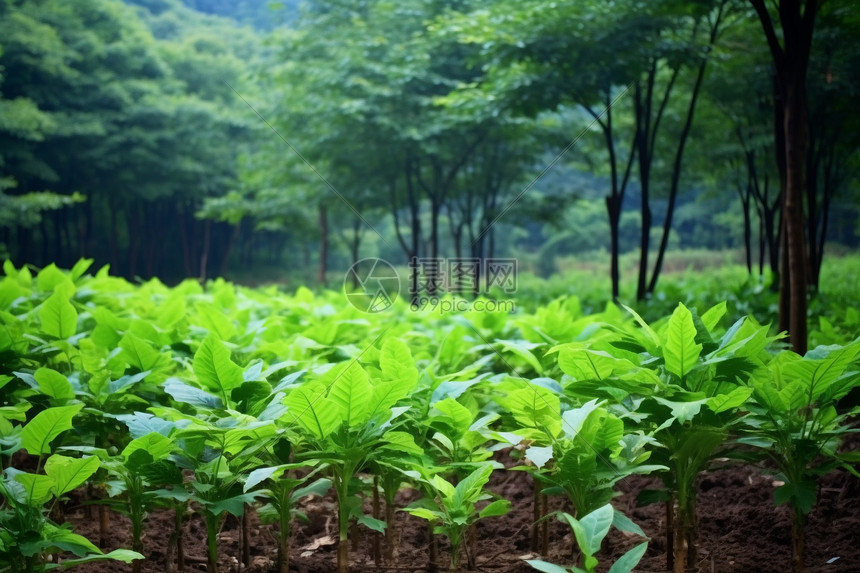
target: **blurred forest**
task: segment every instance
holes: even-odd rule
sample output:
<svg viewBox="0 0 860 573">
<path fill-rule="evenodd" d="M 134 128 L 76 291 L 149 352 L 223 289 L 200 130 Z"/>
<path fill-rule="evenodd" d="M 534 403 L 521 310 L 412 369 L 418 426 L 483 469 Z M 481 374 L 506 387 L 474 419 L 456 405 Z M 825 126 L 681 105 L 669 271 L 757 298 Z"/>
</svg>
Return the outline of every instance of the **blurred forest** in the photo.
<svg viewBox="0 0 860 573">
<path fill-rule="evenodd" d="M 328 269 L 341 276 L 352 261 L 375 255 L 403 265 L 412 257 L 518 257 L 523 266 L 547 275 L 571 257 L 601 258 L 619 281 L 618 257 L 637 252 L 640 298 L 654 291 L 665 253 L 674 249 L 733 249 L 743 253 L 751 274 L 779 270 L 786 166 L 779 151 L 782 93 L 755 2 L 732 0 L 505 1 L 179 0 L 0 0 L 0 254 L 18 263 L 69 265 L 86 255 L 128 277 L 229 277 L 250 281 L 278 275 L 325 282 Z M 824 249 L 844 250 L 858 247 L 860 109 L 860 13 L 856 1 L 830 0 L 815 8 L 815 29 L 806 77 L 808 134 L 804 155 L 804 227 L 809 283 L 815 288 Z"/>
</svg>

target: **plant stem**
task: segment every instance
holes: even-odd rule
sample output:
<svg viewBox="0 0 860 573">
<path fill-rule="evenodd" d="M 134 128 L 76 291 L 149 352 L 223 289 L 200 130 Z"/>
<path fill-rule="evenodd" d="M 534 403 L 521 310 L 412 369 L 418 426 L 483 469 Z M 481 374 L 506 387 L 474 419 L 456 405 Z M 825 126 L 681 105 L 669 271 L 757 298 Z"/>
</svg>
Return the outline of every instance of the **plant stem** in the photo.
<svg viewBox="0 0 860 573">
<path fill-rule="evenodd" d="M 249 567 L 251 563 L 250 548 L 250 530 L 249 526 L 250 508 L 248 504 L 245 504 L 241 521 L 242 556 L 242 562 L 245 567 Z"/>
<path fill-rule="evenodd" d="M 217 535 L 218 531 L 219 517 L 209 511 L 205 511 L 204 516 L 207 533 L 207 573 L 217 573 Z"/>
<path fill-rule="evenodd" d="M 132 524 L 132 550 L 143 553 L 142 532 L 144 515 L 143 500 L 144 493 L 142 480 L 139 476 L 129 475 L 126 480 L 128 491 L 129 516 Z M 140 573 L 141 561 L 136 559 L 132 565 L 132 569 L 133 573 Z"/>
<path fill-rule="evenodd" d="M 541 528 L 541 524 L 539 522 L 542 516 L 540 494 L 541 489 L 538 481 L 535 477 L 534 481 L 533 498 L 533 524 L 531 528 L 531 550 L 535 552 L 539 551 L 541 543 L 539 537 Z"/>
<path fill-rule="evenodd" d="M 804 559 L 805 547 L 805 517 L 801 510 L 794 508 L 792 526 L 792 562 L 794 573 L 804 573 L 805 569 Z"/>
<path fill-rule="evenodd" d="M 338 573 L 348 573 L 348 568 L 349 548 L 348 544 L 349 522 L 349 514 L 347 501 L 348 497 L 348 490 L 349 482 L 353 474 L 351 464 L 345 464 L 339 473 L 335 473 L 335 485 L 338 501 L 338 512 L 339 534 L 337 561 L 337 565 Z"/>
<path fill-rule="evenodd" d="M 185 502 L 179 502 L 175 508 L 175 530 L 176 538 L 177 560 L 177 568 L 179 571 L 183 571 L 185 566 L 184 541 L 183 536 L 183 523 L 186 506 Z"/>
<path fill-rule="evenodd" d="M 541 555 L 546 556 L 548 553 L 548 543 L 549 535 L 548 530 L 549 524 L 548 520 L 544 520 L 541 524 L 541 545 L 540 549 Z M 545 494 L 541 494 L 540 501 L 540 509 L 542 516 L 546 516 L 548 509 L 548 496 Z"/>
<path fill-rule="evenodd" d="M 666 532 L 666 569 L 670 571 L 674 570 L 674 496 L 665 502 Z"/>
<path fill-rule="evenodd" d="M 108 544 L 110 525 L 110 514 L 106 505 L 99 505 L 99 531 L 100 537 L 99 544 L 101 548 L 106 548 Z"/>
<path fill-rule="evenodd" d="M 380 516 L 379 476 L 375 474 L 373 477 L 372 494 L 372 514 L 373 518 L 378 520 Z M 372 553 L 374 562 L 377 566 L 381 566 L 381 561 L 380 536 L 376 533 L 372 533 Z"/>
<path fill-rule="evenodd" d="M 278 554 L 278 567 L 279 573 L 288 573 L 289 569 L 290 555 L 291 512 L 291 501 L 290 496 L 291 492 L 286 488 L 281 488 L 279 503 L 278 504 L 280 520 L 280 524 Z"/>
<path fill-rule="evenodd" d="M 385 530 L 386 544 L 386 549 L 385 560 L 387 565 L 393 565 L 394 561 L 394 552 L 397 541 L 397 533 L 395 527 L 394 517 L 395 515 L 394 496 L 396 492 L 395 486 L 387 487 L 384 492 L 385 496 L 386 532 Z M 390 484 L 385 485 L 390 486 Z"/>
<path fill-rule="evenodd" d="M 438 569 L 437 562 L 438 550 L 435 536 L 433 523 L 428 521 L 428 568 L 427 566 L 428 573 L 437 573 Z"/>
</svg>

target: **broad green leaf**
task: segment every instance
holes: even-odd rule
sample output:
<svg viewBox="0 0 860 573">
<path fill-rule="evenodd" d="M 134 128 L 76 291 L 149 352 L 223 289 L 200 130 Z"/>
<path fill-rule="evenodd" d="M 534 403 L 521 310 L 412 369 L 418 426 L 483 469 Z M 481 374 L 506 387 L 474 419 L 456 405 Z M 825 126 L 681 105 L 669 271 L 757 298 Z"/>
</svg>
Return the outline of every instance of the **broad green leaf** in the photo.
<svg viewBox="0 0 860 573">
<path fill-rule="evenodd" d="M 670 408 L 672 417 L 682 423 L 692 420 L 692 418 L 699 414 L 702 406 L 708 403 L 708 399 L 704 399 L 687 401 L 672 401 L 655 396 L 654 400 Z"/>
<path fill-rule="evenodd" d="M 386 523 L 383 521 L 372 517 L 372 516 L 365 514 L 358 518 L 357 523 L 365 526 L 374 531 L 385 534 Z"/>
<path fill-rule="evenodd" d="M 166 330 L 185 317 L 186 313 L 186 298 L 182 296 L 174 295 L 168 298 L 159 308 L 156 320 L 158 325 Z"/>
<path fill-rule="evenodd" d="M 512 507 L 511 502 L 505 499 L 500 499 L 492 502 L 482 509 L 479 513 L 479 517 L 481 518 L 506 515 Z"/>
<path fill-rule="evenodd" d="M 152 370 L 158 363 L 160 356 L 159 352 L 152 347 L 150 343 L 131 332 L 126 332 L 120 341 L 118 345 L 122 350 L 123 358 L 132 366 L 141 371 L 145 371 Z"/>
<path fill-rule="evenodd" d="M 426 508 L 406 508 L 402 511 L 405 511 L 417 517 L 425 519 L 431 521 L 436 521 L 442 519 L 442 514 Z"/>
<path fill-rule="evenodd" d="M 143 555 L 134 551 L 126 549 L 117 549 L 105 554 L 91 554 L 80 558 L 72 559 L 64 559 L 61 565 L 62 569 L 67 569 L 85 563 L 97 561 L 111 560 L 120 561 L 128 564 L 135 560 L 142 560 L 146 558 Z"/>
<path fill-rule="evenodd" d="M 432 408 L 444 415 L 442 417 L 446 424 L 454 430 L 456 438 L 462 437 L 469 429 L 474 419 L 472 412 L 453 398 L 447 398 L 436 403 Z M 431 409 L 430 419 L 433 420 L 434 414 Z"/>
<path fill-rule="evenodd" d="M 62 374 L 52 369 L 41 367 L 34 373 L 34 377 L 38 384 L 40 391 L 45 394 L 58 401 L 72 400 L 75 396 L 74 390 L 68 379 Z"/>
<path fill-rule="evenodd" d="M 752 393 L 753 389 L 748 387 L 739 387 L 726 394 L 722 394 L 711 397 L 707 401 L 708 407 L 715 413 L 720 413 L 735 408 L 739 407 L 746 403 Z"/>
<path fill-rule="evenodd" d="M 175 423 L 158 417 L 150 413 L 136 412 L 133 414 L 128 414 L 120 415 L 115 418 L 122 422 L 129 428 L 129 432 L 132 438 L 139 438 L 151 432 L 157 432 L 165 436 L 169 436 L 170 432 L 176 427 Z"/>
<path fill-rule="evenodd" d="M 370 417 L 373 417 L 380 413 L 390 409 L 396 403 L 409 395 L 410 391 L 414 388 L 414 384 L 407 382 L 404 378 L 399 379 L 385 380 L 379 380 L 373 385 L 372 392 Z"/>
<path fill-rule="evenodd" d="M 436 489 L 441 493 L 444 498 L 453 499 L 456 494 L 456 488 L 450 483 L 438 474 L 435 474 L 432 479 L 431 482 Z"/>
<path fill-rule="evenodd" d="M 225 404 L 221 397 L 216 396 L 204 390 L 188 384 L 176 378 L 169 378 L 163 386 L 164 391 L 179 402 L 209 409 L 225 408 Z"/>
<path fill-rule="evenodd" d="M 48 335 L 58 339 L 66 339 L 72 336 L 76 333 L 77 323 L 77 313 L 68 296 L 58 289 L 41 305 L 39 312 L 39 316 L 41 323 L 41 331 Z"/>
<path fill-rule="evenodd" d="M 491 474 L 493 470 L 492 465 L 486 464 L 476 469 L 460 481 L 455 488 L 456 492 L 455 501 L 456 506 L 466 503 L 475 502 L 483 494 L 483 488 L 489 480 Z"/>
<path fill-rule="evenodd" d="M 145 379 L 151 372 L 147 370 L 133 375 L 125 375 L 115 380 L 109 381 L 108 389 L 111 394 L 124 392 L 131 386 Z"/>
<path fill-rule="evenodd" d="M 580 407 L 569 410 L 562 414 L 563 425 L 562 429 L 568 437 L 575 438 L 579 433 L 589 415 L 600 407 L 597 398 L 584 404 Z"/>
<path fill-rule="evenodd" d="M 352 361 L 338 368 L 335 379 L 328 394 L 328 401 L 335 406 L 341 419 L 350 427 L 357 427 L 368 421 L 373 406 L 371 402 L 373 390 L 366 372 L 357 361 Z"/>
<path fill-rule="evenodd" d="M 81 258 L 72 267 L 69 272 L 69 276 L 72 281 L 77 281 L 90 267 L 94 261 L 94 259 Z"/>
<path fill-rule="evenodd" d="M 524 360 L 539 375 L 543 374 L 544 370 L 539 360 L 532 351 L 535 349 L 545 345 L 541 343 L 532 343 L 520 340 L 497 340 L 504 350 L 510 352 Z"/>
<path fill-rule="evenodd" d="M 558 396 L 554 393 L 540 386 L 530 384 L 528 388 L 519 389 L 508 396 L 507 406 L 517 422 L 524 427 L 535 428 L 542 430 L 551 438 L 556 437 L 561 430 L 560 403 Z"/>
<path fill-rule="evenodd" d="M 567 569 L 555 564 L 541 560 L 525 560 L 525 562 L 535 569 L 544 573 L 568 573 Z"/>
<path fill-rule="evenodd" d="M 144 450 L 151 455 L 153 461 L 157 461 L 165 458 L 172 452 L 174 441 L 157 432 L 152 432 L 132 440 L 123 450 L 121 455 L 128 460 L 133 453 L 138 450 Z"/>
<path fill-rule="evenodd" d="M 610 568 L 608 573 L 631 573 L 643 556 L 647 550 L 648 542 L 646 541 L 632 548 L 619 558 Z"/>
<path fill-rule="evenodd" d="M 603 351 L 596 351 L 584 348 L 563 347 L 559 352 L 558 363 L 561 370 L 575 380 L 602 380 L 608 378 L 619 360 Z"/>
<path fill-rule="evenodd" d="M 389 338 L 383 345 L 381 349 L 379 358 L 380 368 L 384 377 L 389 380 L 397 380 L 403 382 L 411 387 L 417 383 L 419 374 L 409 348 L 404 342 L 397 338 Z"/>
<path fill-rule="evenodd" d="M 208 505 L 207 509 L 216 515 L 226 512 L 237 517 L 241 517 L 244 513 L 244 505 L 253 503 L 257 493 L 245 493 L 231 497 L 226 499 L 222 499 Z"/>
<path fill-rule="evenodd" d="M 708 331 L 711 332 L 715 329 L 719 322 L 726 313 L 727 311 L 727 303 L 723 301 L 708 309 L 701 317 L 702 322 Z"/>
<path fill-rule="evenodd" d="M 702 349 L 702 345 L 695 342 L 697 333 L 691 313 L 683 304 L 679 304 L 670 318 L 666 335 L 666 343 L 664 349 L 664 355 L 666 370 L 682 379 L 696 364 Z"/>
<path fill-rule="evenodd" d="M 612 523 L 615 528 L 621 531 L 647 537 L 639 525 L 634 522 L 626 515 L 622 511 L 615 510 L 613 516 L 613 521 Z"/>
<path fill-rule="evenodd" d="M 291 500 L 295 502 L 297 500 L 309 495 L 315 495 L 322 497 L 326 495 L 332 486 L 332 481 L 327 478 L 320 478 L 310 484 L 295 490 L 291 495 Z"/>
<path fill-rule="evenodd" d="M 201 302 L 194 306 L 197 311 L 197 322 L 211 333 L 209 336 L 220 340 L 230 340 L 236 333 L 236 329 L 232 322 L 228 319 L 220 309 L 214 305 Z"/>
<path fill-rule="evenodd" d="M 810 352 L 807 356 L 815 356 L 826 349 L 827 353 L 826 357 L 816 364 L 813 376 L 809 383 L 813 400 L 817 399 L 823 393 L 844 373 L 846 369 L 854 360 L 860 350 L 860 341 L 841 347 L 819 347 Z"/>
<path fill-rule="evenodd" d="M 621 306 L 633 316 L 635 321 L 643 331 L 649 344 L 646 346 L 646 350 L 651 354 L 655 356 L 659 354 L 659 349 L 663 346 L 660 338 L 650 325 L 633 309 L 625 305 Z"/>
<path fill-rule="evenodd" d="M 286 464 L 283 465 L 260 468 L 254 470 L 248 474 L 242 491 L 247 492 L 252 489 L 257 485 L 270 478 L 274 475 L 281 475 L 286 467 Z"/>
<path fill-rule="evenodd" d="M 218 393 L 227 404 L 229 401 L 229 392 L 233 389 L 239 387 L 244 381 L 242 369 L 231 360 L 229 351 L 220 340 L 210 334 L 204 341 L 194 355 L 193 364 L 193 370 L 202 386 L 211 391 Z"/>
<path fill-rule="evenodd" d="M 58 269 L 55 263 L 51 263 L 42 269 L 38 274 L 36 278 L 37 289 L 41 292 L 53 292 L 57 286 L 69 280 L 65 273 Z"/>
<path fill-rule="evenodd" d="M 53 479 L 54 485 L 52 489 L 55 496 L 60 496 L 76 488 L 85 482 L 99 467 L 99 460 L 95 455 L 82 458 L 73 458 L 55 454 L 49 457 L 45 464 L 45 474 Z"/>
<path fill-rule="evenodd" d="M 413 436 L 407 432 L 397 431 L 387 431 L 382 438 L 384 443 L 380 446 L 385 449 L 395 450 L 409 454 L 414 454 L 420 456 L 423 454 L 423 449 L 417 445 Z"/>
<path fill-rule="evenodd" d="M 29 505 L 38 507 L 46 502 L 51 498 L 55 483 L 54 479 L 46 475 L 31 474 L 22 472 L 15 474 L 14 479 L 25 487 L 26 495 L 25 500 Z"/>
<path fill-rule="evenodd" d="M 297 423 L 305 430 L 318 439 L 323 439 L 340 426 L 341 422 L 337 408 L 327 400 L 325 396 L 326 388 L 320 382 L 313 382 L 294 389 L 283 400 L 288 409 L 283 419 L 288 423 Z"/>
<path fill-rule="evenodd" d="M 588 556 L 593 556 L 600 550 L 600 546 L 603 540 L 609 531 L 614 517 L 614 510 L 609 503 L 595 510 L 578 520 L 568 516 L 571 523 L 578 522 L 579 528 L 574 527 L 574 529 L 580 549 Z"/>
<path fill-rule="evenodd" d="M 21 435 L 21 446 L 32 455 L 38 455 L 50 453 L 50 442 L 61 433 L 72 428 L 72 418 L 83 408 L 83 404 L 49 408 L 36 415 L 23 429 Z"/>
<path fill-rule="evenodd" d="M 69 551 L 80 557 L 82 557 L 89 553 L 100 554 L 103 552 L 86 538 L 71 531 L 59 528 L 53 528 L 46 536 L 48 540 L 53 545 L 62 550 Z"/>
</svg>

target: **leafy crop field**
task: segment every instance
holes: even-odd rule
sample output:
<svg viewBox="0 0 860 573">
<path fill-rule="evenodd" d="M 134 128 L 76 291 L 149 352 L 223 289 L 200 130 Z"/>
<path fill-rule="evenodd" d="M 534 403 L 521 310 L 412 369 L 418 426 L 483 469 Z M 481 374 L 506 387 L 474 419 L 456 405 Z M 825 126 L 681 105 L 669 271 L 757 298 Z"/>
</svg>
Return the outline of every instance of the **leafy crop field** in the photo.
<svg viewBox="0 0 860 573">
<path fill-rule="evenodd" d="M 67 272 L 50 265 L 36 275 L 6 263 L 0 289 L 0 496 L 0 571 L 37 571 L 78 565 L 94 572 L 102 560 L 122 560 L 135 572 L 186 569 L 287 571 L 444 570 L 632 571 L 653 545 L 660 546 L 664 571 L 714 570 L 714 561 L 701 559 L 702 530 L 713 531 L 712 519 L 699 508 L 703 476 L 717 475 L 716 466 L 761 469 L 775 502 L 764 522 L 787 510 L 786 561 L 796 571 L 803 571 L 812 514 L 822 493 L 820 477 L 826 474 L 828 487 L 854 492 L 860 452 L 843 444 L 855 417 L 860 372 L 860 340 L 852 339 L 850 312 L 818 322 L 819 346 L 802 357 L 788 351 L 770 326 L 737 312 L 739 299 L 698 308 L 689 301 L 646 313 L 611 304 L 588 313 L 575 296 L 560 296 L 516 313 L 413 313 L 402 300 L 386 312 L 368 315 L 344 303 L 343 293 L 241 288 L 223 281 L 184 282 L 170 289 L 155 279 L 137 286 L 100 271 L 89 274 L 87 260 Z M 480 551 L 491 523 L 516 515 L 527 546 L 510 550 L 516 562 L 500 565 Z M 644 531 L 632 506 L 659 507 L 660 531 Z M 329 524 L 298 553 L 292 546 L 301 528 L 321 520 Z M 147 529 L 155 515 L 169 537 L 166 548 L 153 551 Z M 264 565 L 252 561 L 263 527 L 275 537 Z M 401 551 L 400 544 L 417 529 L 424 534 L 421 553 Z M 185 550 L 196 534 L 205 539 L 206 556 L 198 563 Z M 850 571 L 857 553 L 821 570 Z M 104 552 L 120 536 L 116 528 L 127 527 L 128 546 Z M 506 497 L 511 482 L 531 488 Z M 234 530 L 239 549 L 222 545 Z"/>
</svg>

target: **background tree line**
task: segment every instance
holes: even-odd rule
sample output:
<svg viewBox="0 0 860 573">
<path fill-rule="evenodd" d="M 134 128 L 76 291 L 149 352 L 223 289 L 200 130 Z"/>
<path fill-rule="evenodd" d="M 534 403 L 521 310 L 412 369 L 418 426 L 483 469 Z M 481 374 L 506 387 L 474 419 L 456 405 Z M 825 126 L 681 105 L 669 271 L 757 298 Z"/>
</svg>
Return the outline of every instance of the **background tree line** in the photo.
<svg viewBox="0 0 860 573">
<path fill-rule="evenodd" d="M 815 288 L 826 241 L 857 245 L 858 31 L 856 0 L 783 0 L 766 7 L 753 0 L 571 2 L 521 1 L 394 1 L 222 2 L 214 0 L 82 0 L 78 2 L 0 0 L 0 240 L 15 261 L 67 263 L 89 255 L 129 276 L 255 275 L 262 268 L 278 267 L 305 279 L 365 256 L 381 256 L 404 263 L 411 257 L 519 255 L 538 271 L 552 272 L 556 256 L 605 248 L 617 298 L 622 252 L 638 251 L 637 298 L 647 298 L 655 290 L 668 247 L 744 248 L 750 273 L 789 269 L 789 232 L 802 244 L 803 281 Z M 802 110 L 804 147 L 786 159 L 786 116 Z M 801 210 L 792 227 L 783 215 L 788 189 Z M 788 86 L 792 81 L 806 88 L 799 104 Z"/>
</svg>

